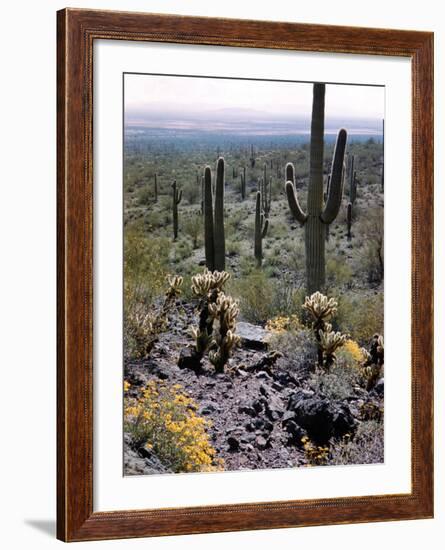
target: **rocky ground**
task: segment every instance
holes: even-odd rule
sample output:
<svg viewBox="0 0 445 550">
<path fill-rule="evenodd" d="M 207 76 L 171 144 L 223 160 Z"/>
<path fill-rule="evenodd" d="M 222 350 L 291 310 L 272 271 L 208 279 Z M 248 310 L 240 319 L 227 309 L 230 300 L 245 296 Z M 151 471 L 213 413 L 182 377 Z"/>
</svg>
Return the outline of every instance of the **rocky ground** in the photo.
<svg viewBox="0 0 445 550">
<path fill-rule="evenodd" d="M 198 413 L 213 422 L 209 432 L 212 444 L 224 461 L 226 470 L 285 468 L 305 465 L 308 461 L 300 440 L 307 434 L 316 445 L 324 445 L 330 440 L 354 433 L 359 422 L 363 403 L 372 403 L 378 407 L 383 403 L 383 381 L 370 393 L 357 385 L 350 397 L 340 402 L 329 400 L 322 392 L 315 393 L 306 382 L 313 365 L 303 362 L 290 370 L 287 360 L 267 345 L 270 333 L 260 327 L 239 322 L 237 331 L 241 338 L 241 344 L 223 374 L 215 374 L 213 366 L 204 358 L 200 372 L 180 367 L 180 358 L 186 356 L 191 342 L 189 327 L 194 323 L 194 312 L 183 303 L 182 313 L 171 320 L 169 329 L 161 335 L 149 359 L 137 361 L 127 360 L 125 366 L 125 380 L 131 384 L 129 395 L 136 397 L 149 380 L 159 378 L 181 386 L 199 405 Z M 124 438 L 125 475 L 164 473 L 168 471 L 153 454 L 145 449 L 135 449 L 127 433 Z"/>
</svg>

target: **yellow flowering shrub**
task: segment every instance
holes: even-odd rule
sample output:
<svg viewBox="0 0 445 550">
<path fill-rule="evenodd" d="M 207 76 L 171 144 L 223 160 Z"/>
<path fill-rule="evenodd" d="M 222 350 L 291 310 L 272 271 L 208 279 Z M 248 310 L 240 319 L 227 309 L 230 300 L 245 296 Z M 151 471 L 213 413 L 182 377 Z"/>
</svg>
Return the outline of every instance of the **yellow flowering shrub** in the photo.
<svg viewBox="0 0 445 550">
<path fill-rule="evenodd" d="M 304 453 L 307 460 L 309 466 L 323 465 L 327 463 L 329 456 L 329 448 L 325 446 L 320 446 L 316 445 L 305 435 L 301 440 L 303 444 Z"/>
<path fill-rule="evenodd" d="M 153 450 L 161 461 L 174 472 L 192 472 L 213 471 L 223 469 L 223 460 L 216 457 L 216 452 L 210 442 L 206 429 L 211 426 L 211 422 L 199 416 L 196 411 L 198 405 L 184 392 L 179 384 L 169 385 L 163 381 L 150 380 L 144 390 L 140 398 L 136 399 L 126 396 L 124 410 L 124 428 L 131 436 L 137 446 Z"/>
<path fill-rule="evenodd" d="M 266 329 L 276 334 L 281 334 L 287 331 L 292 330 L 296 330 L 302 327 L 297 315 L 293 315 L 289 316 L 277 316 L 269 320 L 266 325 Z"/>
<path fill-rule="evenodd" d="M 347 339 L 343 345 L 341 349 L 336 352 L 337 360 L 349 366 L 359 370 L 363 361 L 363 353 L 359 345 L 356 341 L 351 339 Z"/>
</svg>

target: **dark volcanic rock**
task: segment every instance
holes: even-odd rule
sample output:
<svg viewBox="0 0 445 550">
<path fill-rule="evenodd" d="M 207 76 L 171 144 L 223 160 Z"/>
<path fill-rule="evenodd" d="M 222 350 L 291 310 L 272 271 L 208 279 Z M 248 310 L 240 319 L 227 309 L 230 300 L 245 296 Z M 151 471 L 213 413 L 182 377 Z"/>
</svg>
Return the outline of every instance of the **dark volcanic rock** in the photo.
<svg viewBox="0 0 445 550">
<path fill-rule="evenodd" d="M 199 374 L 202 370 L 201 359 L 198 357 L 193 349 L 188 347 L 181 350 L 180 355 L 178 362 L 178 367 L 181 369 L 189 369 Z"/>
<path fill-rule="evenodd" d="M 301 465 L 305 463 L 304 451 L 297 445 L 286 445 L 290 436 L 281 420 L 291 393 L 295 391 L 295 373 L 284 374 L 278 379 L 276 375 L 287 370 L 285 365 L 280 367 L 275 354 L 258 350 L 255 346 L 265 347 L 264 337 L 268 334 L 262 327 L 253 327 L 255 334 L 260 336 L 260 343 L 250 340 L 249 347 L 242 345 L 236 350 L 224 374 L 217 374 L 206 354 L 200 362 L 194 355 L 188 328 L 197 324 L 196 305 L 183 302 L 181 312 L 172 319 L 168 330 L 161 334 L 148 359 L 144 360 L 129 359 L 125 361 L 125 378 L 131 385 L 126 395 L 137 399 L 149 381 L 163 379 L 168 387 L 179 384 L 178 393 L 184 393 L 194 400 L 197 406 L 197 412 L 209 421 L 206 430 L 218 457 L 224 460 L 225 470 L 275 468 Z M 137 450 L 130 447 L 132 452 L 126 455 L 125 472 L 129 474 L 158 473 L 166 470 L 162 465 L 147 464 L 153 457 L 141 457 Z M 247 340 L 253 337 L 251 333 L 244 335 Z"/>
<path fill-rule="evenodd" d="M 202 415 L 209 415 L 215 412 L 219 411 L 219 406 L 216 404 L 212 402 L 203 402 L 200 407 L 198 412 Z"/>
<path fill-rule="evenodd" d="M 235 452 L 239 450 L 240 448 L 240 441 L 234 436 L 232 435 L 227 438 L 227 442 L 229 447 L 229 451 Z"/>
<path fill-rule="evenodd" d="M 380 397 L 383 397 L 384 393 L 384 378 L 380 378 L 376 383 L 372 391 Z"/>
<path fill-rule="evenodd" d="M 338 404 L 320 396 L 308 397 L 301 392 L 298 392 L 289 399 L 288 410 L 292 411 L 295 415 L 293 420 L 290 419 L 286 426 L 292 421 L 307 431 L 309 437 L 318 443 L 325 443 L 332 437 L 340 437 L 355 430 L 355 420 L 349 408 L 346 404 Z"/>
<path fill-rule="evenodd" d="M 302 438 L 307 435 L 307 432 L 293 420 L 288 420 L 285 425 L 286 430 L 289 435 L 288 442 L 290 444 L 302 446 Z"/>
<path fill-rule="evenodd" d="M 238 408 L 238 412 L 241 413 L 243 413 L 248 415 L 254 417 L 257 415 L 256 411 L 252 406 L 242 405 Z"/>
<path fill-rule="evenodd" d="M 284 410 L 281 400 L 277 397 L 273 395 L 270 395 L 267 400 L 265 406 L 266 410 L 266 414 L 271 421 L 275 421 L 279 419 L 283 414 Z"/>
</svg>

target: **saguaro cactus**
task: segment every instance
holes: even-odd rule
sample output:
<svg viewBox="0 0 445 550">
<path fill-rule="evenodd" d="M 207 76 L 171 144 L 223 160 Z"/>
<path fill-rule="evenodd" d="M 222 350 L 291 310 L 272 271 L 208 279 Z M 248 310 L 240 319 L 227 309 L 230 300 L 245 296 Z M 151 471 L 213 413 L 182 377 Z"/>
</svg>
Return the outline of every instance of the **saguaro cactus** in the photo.
<svg viewBox="0 0 445 550">
<path fill-rule="evenodd" d="M 307 215 L 302 209 L 299 203 L 294 182 L 290 179 L 286 180 L 285 188 L 290 209 L 294 217 L 300 224 L 305 226 L 306 282 L 308 294 L 311 294 L 323 288 L 325 283 L 325 246 L 326 224 L 330 224 L 337 216 L 341 203 L 343 187 L 342 182 L 343 163 L 347 136 L 345 128 L 340 130 L 337 137 L 331 169 L 329 192 L 325 206 L 323 202 L 323 164 L 325 84 L 315 83 L 313 87 L 313 99 L 311 129 L 310 156 L 310 174 L 307 198 Z M 289 163 L 286 167 L 286 179 L 291 171 Z"/>
<path fill-rule="evenodd" d="M 213 205 L 213 195 L 211 170 L 209 166 L 206 166 L 204 176 L 204 235 L 206 266 L 211 271 L 215 270 L 222 271 L 225 269 L 225 242 L 224 219 L 224 158 L 220 157 L 217 162 L 216 182 L 214 208 Z"/>
<path fill-rule="evenodd" d="M 154 176 L 154 202 L 157 202 L 158 200 L 158 186 L 157 177 L 157 173 L 155 173 Z"/>
<path fill-rule="evenodd" d="M 272 182 L 271 178 L 267 179 L 267 166 L 268 165 L 264 164 L 263 178 L 260 181 L 259 189 L 261 192 L 262 207 L 265 217 L 268 218 L 269 216 L 271 205 L 271 200 Z"/>
<path fill-rule="evenodd" d="M 252 143 L 251 148 L 251 153 L 250 157 L 251 167 L 253 168 L 255 166 L 255 162 L 254 147 Z"/>
<path fill-rule="evenodd" d="M 204 215 L 204 175 L 202 175 L 200 179 L 201 183 L 201 214 Z M 197 177 L 197 183 L 199 184 L 198 174 Z"/>
<path fill-rule="evenodd" d="M 176 240 L 178 235 L 178 205 L 181 201 L 182 197 L 182 190 L 177 190 L 177 183 L 175 179 L 172 184 L 172 199 L 173 221 L 173 228 L 174 240 Z"/>
<path fill-rule="evenodd" d="M 354 205 L 356 199 L 357 191 L 357 175 L 355 169 L 350 179 L 350 181 L 349 200 L 352 205 Z"/>
<path fill-rule="evenodd" d="M 244 200 L 246 195 L 246 167 L 243 167 L 243 172 L 244 173 L 240 174 L 241 184 L 241 196 L 242 200 Z"/>
<path fill-rule="evenodd" d="M 348 166 L 349 191 L 349 201 L 353 206 L 355 202 L 357 194 L 357 186 L 358 182 L 356 169 L 356 165 L 355 156 L 351 155 L 349 159 Z"/>
<path fill-rule="evenodd" d="M 352 221 L 352 204 L 350 201 L 347 206 L 347 237 L 348 241 L 350 241 L 352 237 L 351 233 Z"/>
<path fill-rule="evenodd" d="M 262 211 L 261 204 L 262 202 L 261 191 L 257 191 L 256 201 L 255 222 L 254 245 L 254 255 L 256 259 L 258 267 L 261 267 L 263 257 L 262 250 L 262 239 L 266 236 L 268 228 L 269 222 L 267 218 Z"/>
</svg>

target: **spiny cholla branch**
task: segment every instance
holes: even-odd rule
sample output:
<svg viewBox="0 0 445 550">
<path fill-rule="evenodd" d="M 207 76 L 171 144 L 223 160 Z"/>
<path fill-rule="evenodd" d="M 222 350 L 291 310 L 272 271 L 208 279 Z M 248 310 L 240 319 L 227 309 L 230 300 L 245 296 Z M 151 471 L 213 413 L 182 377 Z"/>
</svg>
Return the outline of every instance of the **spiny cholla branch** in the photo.
<svg viewBox="0 0 445 550">
<path fill-rule="evenodd" d="M 329 323 L 325 323 L 325 327 L 324 330 L 319 330 L 319 344 L 322 349 L 324 357 L 324 366 L 328 371 L 331 366 L 336 360 L 335 351 L 345 343 L 347 336 L 340 333 L 332 330 L 332 325 Z"/>
<path fill-rule="evenodd" d="M 240 338 L 235 334 L 236 328 L 236 319 L 239 313 L 238 303 L 229 296 L 227 296 L 223 293 L 219 293 L 216 303 L 210 304 L 208 309 L 212 319 L 218 322 L 218 328 L 214 333 L 212 344 L 216 349 L 209 352 L 209 358 L 217 372 L 223 372 L 225 364 L 227 363 L 233 349 L 239 344 Z"/>
</svg>

